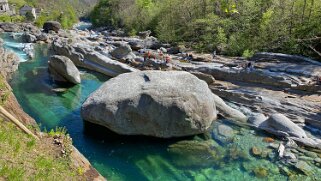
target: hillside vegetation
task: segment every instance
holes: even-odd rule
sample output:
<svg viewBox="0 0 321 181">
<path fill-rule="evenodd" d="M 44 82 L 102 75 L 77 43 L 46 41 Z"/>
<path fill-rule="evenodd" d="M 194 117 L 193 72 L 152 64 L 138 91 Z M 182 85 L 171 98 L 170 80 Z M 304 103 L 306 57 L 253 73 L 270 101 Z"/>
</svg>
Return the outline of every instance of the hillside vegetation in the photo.
<svg viewBox="0 0 321 181">
<path fill-rule="evenodd" d="M 130 34 L 134 34 L 140 31 L 149 29 L 160 39 L 167 42 L 181 42 L 200 51 L 207 51 L 211 52 L 215 50 L 219 53 L 234 56 L 249 56 L 255 52 L 260 51 L 266 51 L 281 52 L 293 54 L 301 54 L 314 57 L 320 57 L 321 45 L 320 41 L 321 37 L 321 1 L 309 0 L 203 0 L 101 0 L 92 13 L 91 19 L 95 26 L 109 26 L 125 28 Z"/>
<path fill-rule="evenodd" d="M 64 28 L 70 28 L 78 21 L 78 17 L 85 16 L 91 11 L 94 6 L 97 2 L 97 0 L 41 0 L 9 0 L 9 4 L 16 4 L 16 12 L 19 12 L 20 7 L 26 4 L 33 7 L 37 8 L 42 9 L 42 12 L 35 22 L 37 26 L 41 27 L 46 21 L 51 20 L 59 21 Z M 26 20 L 24 17 L 18 16 L 11 17 L 7 16 L 0 16 L 0 21 L 5 22 L 22 22 Z"/>
</svg>

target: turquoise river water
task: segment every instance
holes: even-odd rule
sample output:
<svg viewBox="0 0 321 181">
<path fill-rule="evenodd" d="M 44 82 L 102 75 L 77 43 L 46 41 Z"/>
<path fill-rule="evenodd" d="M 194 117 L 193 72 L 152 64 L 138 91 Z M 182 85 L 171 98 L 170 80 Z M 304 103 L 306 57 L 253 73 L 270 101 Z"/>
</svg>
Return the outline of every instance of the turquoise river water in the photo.
<svg viewBox="0 0 321 181">
<path fill-rule="evenodd" d="M 183 181 L 194 180 L 200 181 L 207 180 L 288 180 L 287 176 L 283 175 L 279 165 L 273 157 L 275 151 L 266 148 L 268 144 L 262 141 L 266 135 L 230 124 L 226 121 L 220 120 L 215 123 L 212 130 L 207 134 L 181 140 L 161 140 L 142 137 L 116 137 L 108 131 L 93 128 L 85 132 L 84 124 L 80 114 L 81 105 L 87 97 L 109 78 L 93 72 L 82 70 L 82 84 L 68 88 L 64 93 L 56 93 L 53 89 L 58 87 L 50 78 L 47 68 L 47 63 L 50 53 L 47 46 L 41 45 L 35 45 L 35 58 L 21 63 L 19 69 L 15 74 L 11 83 L 15 95 L 25 111 L 37 120 L 42 129 L 51 129 L 57 127 L 65 127 L 73 139 L 74 144 L 89 160 L 98 171 L 110 181 L 136 180 L 140 181 L 149 180 L 158 180 L 162 181 L 179 180 Z M 13 47 L 20 45 L 6 34 L 1 36 L 6 42 L 5 47 L 19 54 L 22 59 L 26 59 L 21 50 Z M 234 130 L 226 137 L 218 136 L 216 130 L 219 125 L 227 125 Z M 252 156 L 250 150 L 254 146 L 270 151 L 261 158 Z"/>
</svg>

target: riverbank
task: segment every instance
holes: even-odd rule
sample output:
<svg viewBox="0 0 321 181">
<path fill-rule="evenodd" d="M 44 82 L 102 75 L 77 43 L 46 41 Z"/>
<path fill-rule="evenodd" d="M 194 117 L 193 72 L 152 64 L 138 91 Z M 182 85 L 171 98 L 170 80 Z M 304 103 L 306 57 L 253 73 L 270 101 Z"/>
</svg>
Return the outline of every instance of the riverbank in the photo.
<svg viewBox="0 0 321 181">
<path fill-rule="evenodd" d="M 0 135 L 1 139 L 0 148 L 1 155 L 0 162 L 0 178 L 12 180 L 24 178 L 32 180 L 45 180 L 49 178 L 55 178 L 61 180 L 105 180 L 90 164 L 88 160 L 72 145 L 72 141 L 70 137 L 60 130 L 54 130 L 47 133 L 41 133 L 35 120 L 23 111 L 15 97 L 10 86 L 7 82 L 7 79 L 11 79 L 13 73 L 18 69 L 19 59 L 15 54 L 1 47 L 0 51 L 2 59 L 0 63 L 1 70 L 0 85 L 1 106 L 2 106 L 10 113 L 32 131 L 41 140 L 38 140 L 24 133 L 13 124 L 3 115 L 0 116 Z"/>
<path fill-rule="evenodd" d="M 65 89 L 63 93 L 53 93 L 54 84 L 48 80 L 47 63 L 48 57 L 31 62 L 30 68 L 25 63 L 23 74 L 16 78 L 15 88 L 20 100 L 27 109 L 39 118 L 45 118 L 46 123 L 54 125 L 66 125 L 75 141 L 77 146 L 91 161 L 99 171 L 113 180 L 129 180 L 134 177 L 143 180 L 163 179 L 192 180 L 198 178 L 225 178 L 227 172 L 230 178 L 241 178 L 254 180 L 261 177 L 272 177 L 279 180 L 291 179 L 318 178 L 321 173 L 319 167 L 320 155 L 318 145 L 320 106 L 318 100 L 320 89 L 318 85 L 313 83 L 314 76 L 318 74 L 320 66 L 311 62 L 302 60 L 296 62 L 290 59 L 284 60 L 267 58 L 263 61 L 258 62 L 249 70 L 245 65 L 247 60 L 242 59 L 199 54 L 192 52 L 185 52 L 178 47 L 163 44 L 153 37 L 123 37 L 121 32 L 104 30 L 94 31 L 69 30 L 48 34 L 48 43 L 52 43 L 52 48 L 55 54 L 63 55 L 69 57 L 77 66 L 96 71 L 108 76 L 116 76 L 125 72 L 151 70 L 161 70 L 166 71 L 177 70 L 190 72 L 207 82 L 214 93 L 225 99 L 228 105 L 244 113 L 249 119 L 245 124 L 222 118 L 215 122 L 207 134 L 177 141 L 173 140 L 166 142 L 141 139 L 116 139 L 112 140 L 104 138 L 112 135 L 105 131 L 97 132 L 99 136 L 93 139 L 83 134 L 82 120 L 79 114 L 80 107 L 85 98 L 106 80 L 95 77 L 90 70 L 81 76 L 85 81 L 80 85 Z M 292 129 L 277 132 L 282 128 L 282 124 L 269 129 L 252 124 L 258 119 L 265 121 L 275 113 L 281 113 L 290 118 L 298 132 L 308 136 L 308 140 L 299 139 L 293 135 L 280 134 L 284 132 L 291 134 Z M 170 57 L 170 61 L 166 62 L 159 55 L 160 51 Z M 151 56 L 144 62 L 144 58 L 149 51 Z M 221 111 L 220 117 L 226 117 L 225 111 Z M 269 134 L 261 130 L 270 130 Z M 283 149 L 282 154 L 277 153 Z M 293 144 L 294 139 L 298 144 Z M 40 44 L 45 42 L 36 41 Z M 91 81 L 96 79 L 100 81 Z"/>
</svg>

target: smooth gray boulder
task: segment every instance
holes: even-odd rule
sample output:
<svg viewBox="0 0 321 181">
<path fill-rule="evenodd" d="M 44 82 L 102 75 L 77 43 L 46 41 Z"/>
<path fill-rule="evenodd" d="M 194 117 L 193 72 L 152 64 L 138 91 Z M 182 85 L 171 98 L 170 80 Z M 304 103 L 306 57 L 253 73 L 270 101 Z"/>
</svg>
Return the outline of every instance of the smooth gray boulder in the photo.
<svg viewBox="0 0 321 181">
<path fill-rule="evenodd" d="M 284 136 L 289 137 L 289 136 L 299 138 L 307 138 L 307 136 L 304 130 L 296 124 L 294 123 L 288 118 L 282 114 L 272 114 L 268 119 L 260 124 L 259 127 L 260 128 L 273 133 L 280 136 Z"/>
<path fill-rule="evenodd" d="M 224 117 L 231 120 L 241 122 L 246 122 L 248 119 L 243 113 L 229 106 L 218 96 L 214 94 L 212 94 L 212 96 L 215 102 L 216 107 L 219 113 Z"/>
<path fill-rule="evenodd" d="M 191 73 L 200 79 L 205 81 L 207 84 L 211 84 L 215 82 L 215 78 L 211 75 L 199 72 L 189 72 Z"/>
<path fill-rule="evenodd" d="M 152 32 L 149 30 L 145 31 L 143 31 L 138 33 L 138 36 L 143 39 L 147 38 L 148 37 L 149 37 Z"/>
<path fill-rule="evenodd" d="M 205 82 L 200 80 L 195 76 L 189 73 L 181 71 L 143 71 L 123 74 L 111 79 L 104 84 L 87 99 L 82 106 L 81 113 L 82 117 L 86 121 L 104 126 L 119 134 L 126 135 L 143 135 L 163 138 L 180 137 L 193 135 L 203 133 L 209 129 L 213 121 L 216 120 L 216 108 L 213 95 Z"/>
<path fill-rule="evenodd" d="M 261 114 L 259 114 L 249 117 L 248 122 L 249 123 L 253 126 L 255 127 L 259 127 L 262 123 L 268 119 L 268 117 L 264 116 L 266 115 L 259 113 Z"/>
<path fill-rule="evenodd" d="M 49 70 L 52 76 L 55 81 L 64 82 L 69 82 L 75 84 L 80 84 L 81 82 L 80 73 L 79 71 L 72 61 L 68 58 L 63 56 L 59 56 L 55 55 L 56 56 L 52 56 L 49 61 Z"/>
<path fill-rule="evenodd" d="M 134 53 L 132 51 L 131 47 L 127 44 L 119 44 L 121 45 L 110 52 L 110 55 L 117 59 L 134 59 L 136 57 Z"/>
</svg>

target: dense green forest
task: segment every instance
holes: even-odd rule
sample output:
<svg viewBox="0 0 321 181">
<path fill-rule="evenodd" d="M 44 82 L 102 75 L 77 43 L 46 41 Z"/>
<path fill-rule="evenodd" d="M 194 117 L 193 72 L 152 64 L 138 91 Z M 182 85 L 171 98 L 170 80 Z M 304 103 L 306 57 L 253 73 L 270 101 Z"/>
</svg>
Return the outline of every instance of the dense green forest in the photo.
<svg viewBox="0 0 321 181">
<path fill-rule="evenodd" d="M 255 52 L 260 51 L 266 51 L 281 52 L 295 54 L 301 54 L 314 57 L 320 57 L 321 45 L 321 1 L 313 0 L 101 0 L 94 10 L 91 15 L 92 22 L 97 26 L 110 26 L 124 28 L 130 34 L 135 34 L 140 31 L 151 29 L 153 34 L 163 41 L 168 42 L 179 42 L 196 49 L 200 51 L 211 51 L 216 50 L 218 53 L 233 56 L 249 56 Z"/>
</svg>

